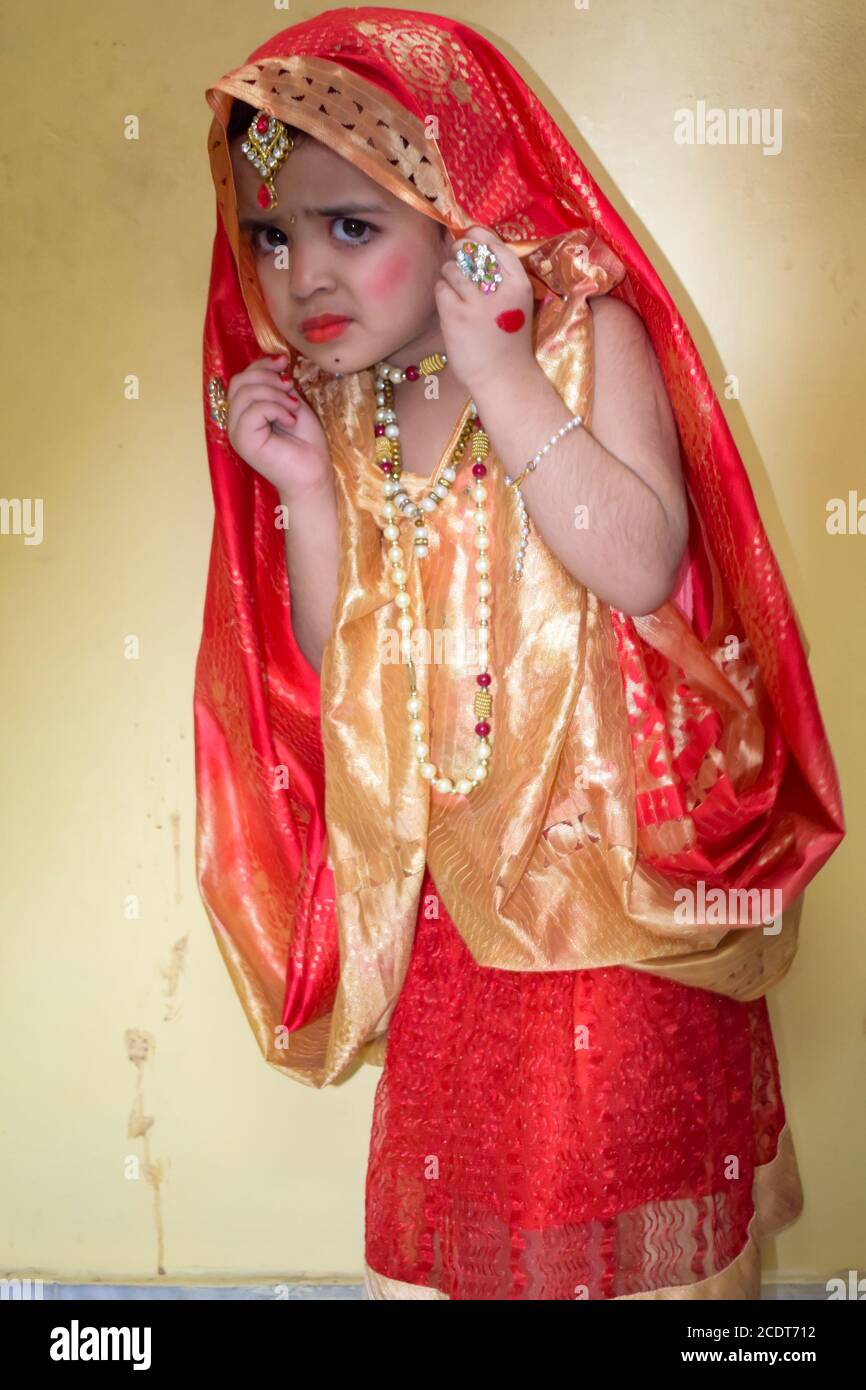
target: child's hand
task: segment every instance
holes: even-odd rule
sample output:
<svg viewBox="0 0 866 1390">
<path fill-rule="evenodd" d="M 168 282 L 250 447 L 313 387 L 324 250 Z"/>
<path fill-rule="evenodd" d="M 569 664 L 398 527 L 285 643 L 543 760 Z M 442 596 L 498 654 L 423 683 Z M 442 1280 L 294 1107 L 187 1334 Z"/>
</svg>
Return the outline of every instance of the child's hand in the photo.
<svg viewBox="0 0 866 1390">
<path fill-rule="evenodd" d="M 332 466 L 326 437 L 316 414 L 297 393 L 292 382 L 282 380 L 279 374 L 288 364 L 284 354 L 277 358 L 263 357 L 230 379 L 227 391 L 228 412 L 227 433 L 232 446 L 242 458 L 275 486 L 281 495 L 297 496 L 320 487 L 332 477 Z"/>
<path fill-rule="evenodd" d="M 473 394 L 493 382 L 507 382 L 535 369 L 537 364 L 532 341 L 534 299 L 532 285 L 521 259 L 491 229 L 475 224 L 452 243 L 452 258 L 444 261 L 433 291 L 450 369 Z M 495 292 L 486 294 L 462 272 L 454 256 L 457 247 L 467 240 L 486 243 L 497 258 L 502 279 Z"/>
</svg>

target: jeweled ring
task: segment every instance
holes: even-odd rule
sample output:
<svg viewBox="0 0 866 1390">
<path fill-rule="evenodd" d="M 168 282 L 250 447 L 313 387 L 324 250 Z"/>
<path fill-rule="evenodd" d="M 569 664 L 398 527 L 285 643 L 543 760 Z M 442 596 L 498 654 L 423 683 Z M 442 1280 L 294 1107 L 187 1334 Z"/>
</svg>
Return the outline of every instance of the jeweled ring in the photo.
<svg viewBox="0 0 866 1390">
<path fill-rule="evenodd" d="M 455 252 L 455 259 L 462 272 L 486 294 L 494 292 L 503 278 L 500 272 L 498 259 L 487 244 L 468 240 Z"/>
<path fill-rule="evenodd" d="M 207 386 L 209 402 L 209 411 L 211 418 L 219 429 L 224 431 L 227 429 L 228 403 L 225 387 L 222 381 L 218 376 L 213 376 L 208 382 Z"/>
</svg>

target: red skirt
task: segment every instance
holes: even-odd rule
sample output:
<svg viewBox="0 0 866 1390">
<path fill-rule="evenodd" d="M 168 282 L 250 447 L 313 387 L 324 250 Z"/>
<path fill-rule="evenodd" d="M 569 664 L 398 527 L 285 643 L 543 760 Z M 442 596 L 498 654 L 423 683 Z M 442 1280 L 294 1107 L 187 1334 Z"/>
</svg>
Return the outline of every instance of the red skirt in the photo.
<svg viewBox="0 0 866 1390">
<path fill-rule="evenodd" d="M 376 1090 L 366 1188 L 366 1264 L 380 1276 L 436 1290 L 450 1299 L 608 1299 L 705 1280 L 733 1262 L 749 1242 L 755 1168 L 773 1159 L 785 1120 L 777 1062 L 765 999 L 746 1003 L 621 967 L 552 972 L 520 972 L 481 967 L 474 961 L 438 896 L 428 870 L 409 970 L 389 1027 L 384 1068 Z M 437 901 L 438 917 L 422 910 L 428 894 Z"/>
</svg>

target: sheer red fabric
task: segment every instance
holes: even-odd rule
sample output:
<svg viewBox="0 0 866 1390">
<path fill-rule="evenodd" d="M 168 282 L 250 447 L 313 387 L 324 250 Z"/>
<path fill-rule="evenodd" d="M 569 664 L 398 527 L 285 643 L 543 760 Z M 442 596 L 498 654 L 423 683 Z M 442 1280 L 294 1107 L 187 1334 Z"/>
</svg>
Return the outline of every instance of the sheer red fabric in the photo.
<svg viewBox="0 0 866 1390">
<path fill-rule="evenodd" d="M 475 964 L 426 873 L 410 968 L 389 1028 L 385 1066 L 376 1091 L 366 1192 L 366 1263 L 388 1278 L 437 1289 L 452 1299 L 607 1299 L 704 1280 L 730 1264 L 748 1241 L 755 1167 L 774 1158 L 785 1115 L 766 1000 L 745 1003 L 624 968 L 539 973 L 486 969 Z"/>
</svg>

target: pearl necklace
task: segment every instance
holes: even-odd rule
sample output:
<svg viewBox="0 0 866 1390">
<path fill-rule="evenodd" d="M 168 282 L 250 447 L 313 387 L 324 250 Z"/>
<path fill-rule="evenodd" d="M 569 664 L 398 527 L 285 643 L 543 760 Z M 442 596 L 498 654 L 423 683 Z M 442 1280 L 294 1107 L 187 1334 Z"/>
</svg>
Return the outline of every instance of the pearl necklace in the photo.
<svg viewBox="0 0 866 1390">
<path fill-rule="evenodd" d="M 492 700 L 489 688 L 492 678 L 487 667 L 492 588 L 489 570 L 485 476 L 488 470 L 483 461 L 489 451 L 489 439 L 480 422 L 474 402 L 470 402 L 470 415 L 463 427 L 448 466 L 442 469 L 440 478 L 420 504 L 414 504 L 399 482 L 402 470 L 397 416 L 394 406 L 394 385 L 443 370 L 448 356 L 436 353 L 402 369 L 380 361 L 376 369 L 375 460 L 383 475 L 383 536 L 389 541 L 388 558 L 396 591 L 394 601 L 401 612 L 397 623 L 402 635 L 400 649 L 408 664 L 410 694 L 407 703 L 409 727 L 421 776 L 441 792 L 466 796 L 487 777 L 492 748 L 489 741 Z M 425 520 L 449 494 L 468 443 L 472 459 L 475 537 L 478 604 L 477 611 L 480 665 L 473 705 L 478 739 L 476 765 L 455 780 L 443 774 L 432 761 L 421 712 L 412 655 L 412 620 L 407 611 L 411 602 L 407 587 L 403 551 L 399 543 L 399 516 L 414 523 L 413 553 L 421 560 L 429 551 Z"/>
</svg>

